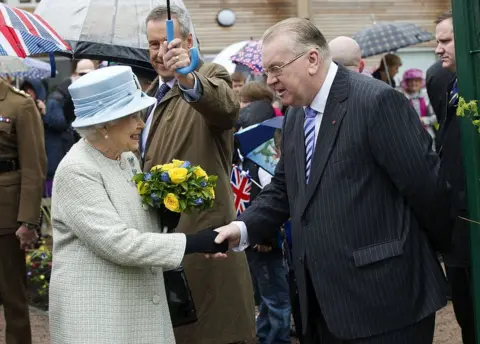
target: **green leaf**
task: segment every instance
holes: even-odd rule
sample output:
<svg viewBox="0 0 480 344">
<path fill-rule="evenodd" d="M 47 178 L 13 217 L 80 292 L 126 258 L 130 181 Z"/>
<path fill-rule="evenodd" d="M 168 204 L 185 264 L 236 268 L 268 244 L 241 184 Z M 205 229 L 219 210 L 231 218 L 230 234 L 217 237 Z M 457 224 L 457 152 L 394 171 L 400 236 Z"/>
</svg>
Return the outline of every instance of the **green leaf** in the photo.
<svg viewBox="0 0 480 344">
<path fill-rule="evenodd" d="M 139 173 L 137 174 L 132 177 L 132 181 L 136 182 L 137 183 L 143 180 L 144 176 L 144 174 L 143 173 Z"/>
</svg>

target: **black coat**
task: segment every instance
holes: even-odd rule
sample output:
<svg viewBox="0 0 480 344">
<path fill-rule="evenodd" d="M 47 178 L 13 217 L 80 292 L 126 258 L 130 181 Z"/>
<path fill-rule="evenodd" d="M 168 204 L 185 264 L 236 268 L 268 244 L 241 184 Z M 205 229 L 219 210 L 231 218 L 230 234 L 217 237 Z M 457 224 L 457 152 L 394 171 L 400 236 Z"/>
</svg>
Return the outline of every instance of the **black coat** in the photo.
<svg viewBox="0 0 480 344">
<path fill-rule="evenodd" d="M 332 334 L 343 340 L 368 337 L 404 328 L 427 317 L 446 305 L 446 284 L 443 272 L 431 247 L 441 249 L 449 246 L 451 239 L 451 227 L 446 184 L 438 176 L 439 158 L 432 150 L 431 138 L 423 128 L 416 112 L 403 95 L 386 84 L 339 66 L 338 71 L 329 94 L 319 132 L 308 185 L 305 181 L 304 117 L 302 108 L 289 110 L 284 121 L 282 144 L 282 155 L 271 183 L 260 194 L 254 203 L 238 218 L 246 224 L 250 243 L 254 244 L 274 235 L 278 227 L 291 217 L 292 229 L 293 263 L 298 286 L 304 332 L 308 323 L 308 304 L 317 300 L 327 325 Z M 307 291 L 307 270 L 311 278 L 316 295 L 309 295 Z"/>
<path fill-rule="evenodd" d="M 453 218 L 456 218 L 453 230 L 453 241 L 452 250 L 444 255 L 444 261 L 446 265 L 453 266 L 469 266 L 470 262 L 470 245 L 469 226 L 467 221 L 458 218 L 459 216 L 468 218 L 468 207 L 466 177 L 465 170 L 462 158 L 461 136 L 460 121 L 456 114 L 456 106 L 448 106 L 449 93 L 456 78 L 455 74 L 444 69 L 441 65 L 441 61 L 432 65 L 427 72 L 427 89 L 432 106 L 436 114 L 440 124 L 439 130 L 436 141 L 437 150 L 440 156 L 442 164 L 441 170 L 445 178 L 451 186 L 451 213 Z"/>
</svg>

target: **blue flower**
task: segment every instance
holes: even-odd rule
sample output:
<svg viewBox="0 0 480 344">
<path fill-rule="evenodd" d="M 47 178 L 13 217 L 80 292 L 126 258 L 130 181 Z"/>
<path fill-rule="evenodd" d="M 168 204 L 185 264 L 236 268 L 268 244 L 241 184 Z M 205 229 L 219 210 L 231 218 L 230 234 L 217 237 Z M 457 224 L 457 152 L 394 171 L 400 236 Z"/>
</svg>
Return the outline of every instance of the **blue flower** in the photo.
<svg viewBox="0 0 480 344">
<path fill-rule="evenodd" d="M 160 197 L 155 193 L 152 193 L 151 196 L 152 200 L 155 202 L 159 201 Z"/>
<path fill-rule="evenodd" d="M 169 174 L 167 172 L 163 172 L 162 174 L 161 172 L 161 181 L 164 182 L 169 182 L 170 180 Z"/>
<path fill-rule="evenodd" d="M 201 187 L 206 187 L 207 186 L 207 182 L 206 181 L 202 181 L 200 184 Z"/>
<path fill-rule="evenodd" d="M 144 176 L 144 181 L 148 181 L 151 180 L 151 176 L 152 177 L 151 173 L 146 173 Z"/>
<path fill-rule="evenodd" d="M 191 163 L 188 161 L 184 161 L 184 162 L 181 166 L 181 167 L 186 168 L 187 168 L 191 167 Z"/>
<path fill-rule="evenodd" d="M 203 200 L 200 198 L 199 198 L 194 201 L 194 202 L 196 206 L 198 206 L 203 204 Z"/>
<path fill-rule="evenodd" d="M 31 271 L 28 271 L 27 275 L 30 276 L 32 275 Z"/>
</svg>

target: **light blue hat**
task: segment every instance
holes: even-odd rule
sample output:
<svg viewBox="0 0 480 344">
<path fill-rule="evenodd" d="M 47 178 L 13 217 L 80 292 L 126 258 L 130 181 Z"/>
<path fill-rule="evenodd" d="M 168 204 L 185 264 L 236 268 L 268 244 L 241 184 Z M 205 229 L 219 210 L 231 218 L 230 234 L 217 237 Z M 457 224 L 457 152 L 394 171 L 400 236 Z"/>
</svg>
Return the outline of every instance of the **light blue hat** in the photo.
<svg viewBox="0 0 480 344">
<path fill-rule="evenodd" d="M 68 87 L 70 93 L 74 104 L 76 120 L 71 125 L 76 128 L 83 127 L 104 123 L 130 115 L 149 107 L 156 103 L 156 99 L 148 96 L 142 92 L 140 85 L 135 75 L 132 71 L 131 67 L 125 66 L 110 66 L 93 71 L 79 78 Z"/>
</svg>

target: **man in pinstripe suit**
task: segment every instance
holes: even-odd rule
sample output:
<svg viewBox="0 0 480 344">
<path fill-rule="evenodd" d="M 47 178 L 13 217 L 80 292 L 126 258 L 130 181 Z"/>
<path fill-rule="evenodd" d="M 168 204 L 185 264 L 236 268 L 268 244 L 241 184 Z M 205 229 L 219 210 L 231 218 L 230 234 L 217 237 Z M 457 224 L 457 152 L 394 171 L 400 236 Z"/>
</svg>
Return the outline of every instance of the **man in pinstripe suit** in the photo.
<svg viewBox="0 0 480 344">
<path fill-rule="evenodd" d="M 439 159 L 431 149 L 431 138 L 424 130 L 414 110 L 403 95 L 385 84 L 332 63 L 328 46 L 322 33 L 309 20 L 294 18 L 279 22 L 264 33 L 262 56 L 269 84 L 290 108 L 284 121 L 282 155 L 271 184 L 262 191 L 253 204 L 236 222 L 218 229 L 217 243 L 227 239 L 235 250 L 241 250 L 250 244 L 260 244 L 275 234 L 275 230 L 290 217 L 293 225 L 292 231 L 294 266 L 300 296 L 303 330 L 311 343 L 379 344 L 432 343 L 436 311 L 446 304 L 446 282 L 433 250 L 447 250 L 451 239 L 448 197 L 445 182 L 438 176 Z"/>
</svg>

